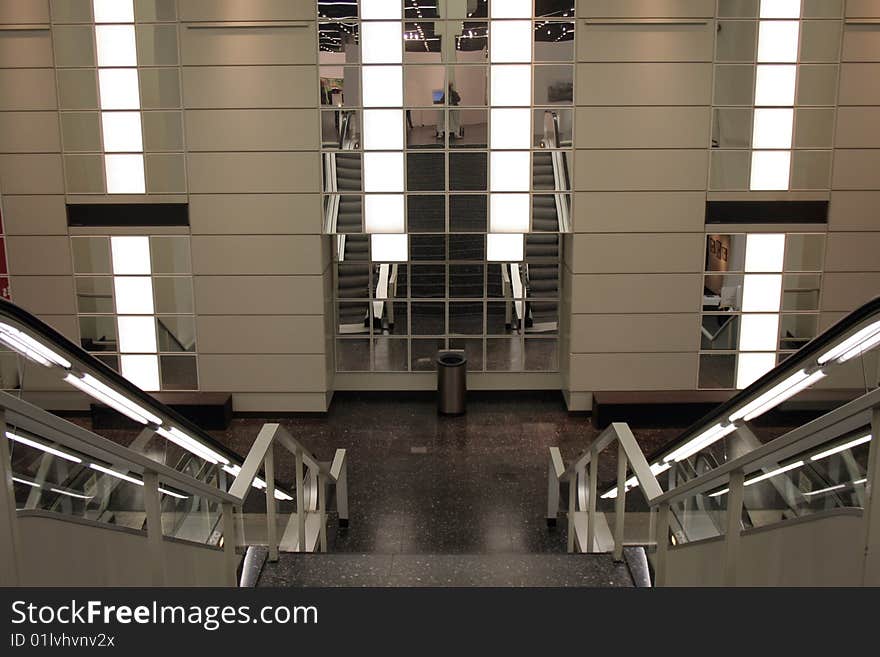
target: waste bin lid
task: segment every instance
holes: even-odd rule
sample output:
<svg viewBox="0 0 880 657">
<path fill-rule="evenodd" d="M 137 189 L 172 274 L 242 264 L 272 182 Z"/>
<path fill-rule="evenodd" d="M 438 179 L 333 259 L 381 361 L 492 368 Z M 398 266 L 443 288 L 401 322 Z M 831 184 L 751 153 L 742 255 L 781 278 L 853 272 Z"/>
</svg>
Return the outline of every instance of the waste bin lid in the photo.
<svg viewBox="0 0 880 657">
<path fill-rule="evenodd" d="M 465 365 L 467 360 L 464 354 L 459 352 L 439 352 L 436 359 L 438 365 L 446 367 L 455 367 Z"/>
</svg>

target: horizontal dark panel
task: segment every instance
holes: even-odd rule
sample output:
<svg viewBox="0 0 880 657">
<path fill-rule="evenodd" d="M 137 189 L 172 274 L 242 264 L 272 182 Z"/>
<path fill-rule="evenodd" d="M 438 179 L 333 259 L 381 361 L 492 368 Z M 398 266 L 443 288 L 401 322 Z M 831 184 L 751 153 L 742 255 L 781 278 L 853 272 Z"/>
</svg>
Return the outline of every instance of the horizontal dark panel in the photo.
<svg viewBox="0 0 880 657">
<path fill-rule="evenodd" d="M 766 223 L 771 224 L 786 223 L 827 223 L 829 205 L 829 201 L 708 201 L 706 205 L 706 224 Z"/>
<path fill-rule="evenodd" d="M 84 227 L 154 226 L 189 226 L 188 205 L 184 203 L 142 204 L 121 204 L 67 204 L 67 218 L 69 226 Z"/>
</svg>

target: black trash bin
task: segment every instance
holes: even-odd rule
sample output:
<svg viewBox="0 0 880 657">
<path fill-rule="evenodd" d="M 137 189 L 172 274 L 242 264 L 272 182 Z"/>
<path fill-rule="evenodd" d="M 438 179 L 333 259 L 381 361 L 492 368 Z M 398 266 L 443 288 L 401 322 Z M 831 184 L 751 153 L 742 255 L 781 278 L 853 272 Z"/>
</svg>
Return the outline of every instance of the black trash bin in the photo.
<svg viewBox="0 0 880 657">
<path fill-rule="evenodd" d="M 450 351 L 438 352 L 436 360 L 438 375 L 437 383 L 438 393 L 438 409 L 440 414 L 449 415 L 460 415 L 465 413 L 467 360 L 463 352 Z"/>
</svg>

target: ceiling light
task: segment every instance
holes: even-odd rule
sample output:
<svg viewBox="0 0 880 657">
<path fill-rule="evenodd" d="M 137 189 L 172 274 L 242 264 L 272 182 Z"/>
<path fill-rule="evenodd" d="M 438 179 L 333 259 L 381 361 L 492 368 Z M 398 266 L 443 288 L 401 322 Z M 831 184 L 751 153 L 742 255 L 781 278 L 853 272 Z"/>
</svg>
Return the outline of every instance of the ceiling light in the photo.
<svg viewBox="0 0 880 657">
<path fill-rule="evenodd" d="M 87 500 L 91 499 L 95 496 L 82 494 L 59 488 L 51 488 L 50 491 L 56 493 L 78 499 Z"/>
<path fill-rule="evenodd" d="M 810 461 L 816 461 L 821 460 L 830 456 L 844 451 L 868 442 L 872 439 L 872 435 L 868 434 L 826 450 L 819 453 L 811 457 Z"/>
<path fill-rule="evenodd" d="M 12 349 L 39 364 L 46 366 L 57 365 L 66 369 L 71 368 L 71 362 L 20 330 L 4 323 L 0 323 L 0 340 Z"/>
<path fill-rule="evenodd" d="M 14 476 L 12 478 L 13 482 L 19 483 L 25 485 L 35 488 L 41 488 L 41 485 L 37 483 Z"/>
<path fill-rule="evenodd" d="M 88 466 L 92 469 L 134 484 L 140 486 L 144 485 L 142 481 L 131 476 L 97 464 L 92 463 Z"/>
<path fill-rule="evenodd" d="M 681 461 L 698 452 L 731 433 L 736 430 L 736 426 L 732 424 L 724 425 L 719 423 L 704 431 L 668 455 L 664 457 L 664 462 L 677 461 Z"/>
<path fill-rule="evenodd" d="M 755 399 L 731 414 L 727 420 L 732 423 L 742 419 L 749 421 L 760 416 L 826 376 L 822 370 L 809 374 L 807 370 L 802 370 L 790 376 Z"/>
<path fill-rule="evenodd" d="M 809 497 L 830 492 L 833 491 L 842 489 L 846 487 L 844 483 L 837 485 L 814 491 L 804 492 L 803 495 Z"/>
<path fill-rule="evenodd" d="M 878 321 L 860 330 L 818 358 L 818 364 L 823 365 L 833 360 L 840 362 L 844 362 L 875 346 L 880 338 L 880 321 Z"/>
<path fill-rule="evenodd" d="M 804 461 L 801 460 L 779 468 L 770 472 L 762 474 L 745 481 L 743 486 L 749 486 L 779 475 L 794 469 L 800 468 L 804 465 Z"/>
<path fill-rule="evenodd" d="M 156 432 L 170 441 L 187 450 L 193 453 L 201 458 L 214 464 L 218 463 L 229 464 L 228 459 L 177 428 L 172 426 L 168 429 L 160 427 Z"/>
<path fill-rule="evenodd" d="M 87 394 L 111 407 L 135 421 L 145 425 L 150 423 L 161 426 L 162 420 L 157 416 L 95 378 L 88 374 L 83 374 L 81 378 L 69 373 L 64 380 Z"/>
<path fill-rule="evenodd" d="M 81 463 L 83 459 L 43 443 L 11 432 L 7 432 L 6 437 L 14 441 L 26 445 L 69 461 L 75 463 Z"/>
</svg>

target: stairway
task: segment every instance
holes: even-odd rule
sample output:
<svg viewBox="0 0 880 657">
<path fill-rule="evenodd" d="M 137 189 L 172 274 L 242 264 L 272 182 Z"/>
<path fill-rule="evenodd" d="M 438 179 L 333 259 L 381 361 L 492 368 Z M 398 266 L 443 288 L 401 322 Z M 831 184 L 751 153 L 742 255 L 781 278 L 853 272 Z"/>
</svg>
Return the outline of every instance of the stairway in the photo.
<svg viewBox="0 0 880 657">
<path fill-rule="evenodd" d="M 257 586 L 266 587 L 545 587 L 634 587 L 634 580 L 627 563 L 615 563 L 610 555 L 540 554 L 353 554 L 338 553 L 316 554 L 286 553 L 280 555 L 278 562 L 265 564 Z"/>
<path fill-rule="evenodd" d="M 525 254 L 528 277 L 528 291 L 530 319 L 527 325 L 527 332 L 555 331 L 558 326 L 558 301 L 540 301 L 541 298 L 559 299 L 558 283 L 559 279 L 558 259 L 559 255 L 559 222 L 555 196 L 551 194 L 533 196 L 533 216 L 532 233 L 527 236 Z M 538 151 L 533 154 L 533 182 L 535 190 L 555 190 L 555 180 L 551 153 Z"/>
<path fill-rule="evenodd" d="M 362 162 L 360 154 L 336 153 L 337 188 L 341 194 L 336 226 L 337 233 L 345 236 L 342 255 L 344 264 L 338 268 L 337 291 L 337 298 L 349 300 L 364 299 L 363 303 L 340 303 L 338 321 L 342 331 L 347 333 L 364 332 L 368 329 L 367 321 L 369 308 L 367 301 L 370 297 L 369 260 L 369 237 L 363 234 L 363 213 L 361 196 L 345 195 L 345 192 L 353 192 L 361 189 Z"/>
</svg>

